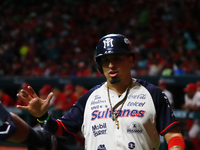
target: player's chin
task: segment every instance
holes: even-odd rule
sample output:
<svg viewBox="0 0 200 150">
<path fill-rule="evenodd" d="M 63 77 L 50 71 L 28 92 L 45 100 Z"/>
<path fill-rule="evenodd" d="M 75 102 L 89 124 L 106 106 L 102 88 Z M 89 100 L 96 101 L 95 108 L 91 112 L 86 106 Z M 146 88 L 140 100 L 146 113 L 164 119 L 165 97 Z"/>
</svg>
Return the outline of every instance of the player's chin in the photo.
<svg viewBox="0 0 200 150">
<path fill-rule="evenodd" d="M 112 84 L 116 84 L 120 82 L 121 80 L 120 79 L 116 77 L 112 77 L 110 80 L 111 85 Z"/>
</svg>

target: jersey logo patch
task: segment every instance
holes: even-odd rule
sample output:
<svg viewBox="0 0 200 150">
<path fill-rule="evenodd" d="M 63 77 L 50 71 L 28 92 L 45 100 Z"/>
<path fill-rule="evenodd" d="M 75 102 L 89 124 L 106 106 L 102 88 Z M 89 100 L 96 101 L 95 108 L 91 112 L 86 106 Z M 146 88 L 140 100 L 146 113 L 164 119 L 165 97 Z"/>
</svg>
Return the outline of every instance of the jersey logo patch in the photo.
<svg viewBox="0 0 200 150">
<path fill-rule="evenodd" d="M 132 150 L 133 149 L 135 148 L 135 143 L 133 142 L 129 142 L 128 144 L 128 148 Z"/>
<path fill-rule="evenodd" d="M 104 144 L 100 145 L 99 145 L 97 149 L 98 150 L 106 150 L 106 148 Z"/>
<path fill-rule="evenodd" d="M 95 95 L 95 98 L 92 102 L 91 100 L 91 105 L 95 105 L 103 103 L 106 103 L 106 100 L 101 100 L 101 97 L 97 95 Z"/>
<path fill-rule="evenodd" d="M 127 133 L 131 133 L 129 134 L 136 133 L 142 133 L 143 130 L 139 123 L 135 122 L 131 122 L 131 123 L 127 128 Z"/>
<path fill-rule="evenodd" d="M 107 127 L 106 123 L 102 123 L 104 124 L 100 124 L 92 126 L 93 135 L 95 136 L 95 137 L 103 134 L 107 134 Z"/>
<path fill-rule="evenodd" d="M 136 102 L 129 101 L 131 102 L 128 102 L 127 106 L 131 106 L 142 107 L 144 106 L 146 102 L 140 102 L 134 101 Z"/>
<path fill-rule="evenodd" d="M 146 94 L 132 95 L 131 93 L 128 97 L 128 99 L 146 99 Z"/>
</svg>

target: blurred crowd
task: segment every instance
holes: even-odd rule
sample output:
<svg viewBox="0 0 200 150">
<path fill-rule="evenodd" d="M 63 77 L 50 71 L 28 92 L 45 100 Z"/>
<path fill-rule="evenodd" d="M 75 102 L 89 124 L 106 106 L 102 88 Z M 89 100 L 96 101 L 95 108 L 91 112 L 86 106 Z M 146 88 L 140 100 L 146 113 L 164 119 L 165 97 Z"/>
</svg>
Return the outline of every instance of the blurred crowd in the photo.
<svg viewBox="0 0 200 150">
<path fill-rule="evenodd" d="M 70 109 L 75 102 L 84 94 L 89 90 L 83 86 L 85 85 L 79 84 L 74 85 L 70 83 L 68 84 L 67 84 L 63 87 L 52 86 L 49 84 L 47 84 L 43 85 L 39 91 L 36 91 L 36 92 L 40 98 L 45 99 L 46 99 L 50 92 L 53 92 L 54 94 L 51 100 L 49 107 L 53 107 L 56 110 L 66 111 Z M 15 99 L 10 95 L 2 88 L 1 90 L 0 88 L 0 100 L 1 102 L 4 106 L 13 107 L 17 105 L 19 105 L 26 106 L 27 104 L 21 100 L 19 99 Z M 19 91 L 16 91 L 16 94 L 21 92 L 22 89 L 27 90 L 28 86 L 30 86 L 30 84 L 28 83 L 23 83 L 19 89 Z M 32 94 L 30 93 L 29 93 L 30 95 Z"/>
<path fill-rule="evenodd" d="M 133 49 L 136 55 L 136 59 L 132 69 L 132 75 L 141 76 L 147 75 L 152 76 L 161 75 L 165 76 L 176 75 L 185 75 L 189 74 L 196 75 L 200 75 L 200 52 L 199 48 L 200 38 L 200 5 L 197 0 L 167 0 L 163 1 L 149 0 L 109 0 L 99 0 L 101 1 L 87 0 L 83 1 L 79 0 L 74 1 L 72 0 L 49 0 L 37 1 L 37 3 L 33 0 L 25 1 L 5 0 L 0 2 L 0 57 L 0 76 L 29 76 L 36 77 L 40 76 L 49 77 L 64 77 L 101 76 L 96 69 L 93 57 L 93 52 L 97 43 L 99 38 L 109 33 L 118 33 L 123 34 L 128 37 L 133 45 Z"/>
<path fill-rule="evenodd" d="M 188 83 L 184 89 L 183 89 L 185 93 L 184 98 L 184 104 L 182 105 L 182 109 L 188 111 L 192 112 L 195 111 L 200 111 L 200 81 L 196 82 L 198 83 Z M 200 118 L 192 119 L 187 118 L 186 121 L 185 135 L 185 139 L 191 142 L 192 144 L 192 150 L 200 150 L 200 142 L 199 144 L 200 138 Z"/>
</svg>

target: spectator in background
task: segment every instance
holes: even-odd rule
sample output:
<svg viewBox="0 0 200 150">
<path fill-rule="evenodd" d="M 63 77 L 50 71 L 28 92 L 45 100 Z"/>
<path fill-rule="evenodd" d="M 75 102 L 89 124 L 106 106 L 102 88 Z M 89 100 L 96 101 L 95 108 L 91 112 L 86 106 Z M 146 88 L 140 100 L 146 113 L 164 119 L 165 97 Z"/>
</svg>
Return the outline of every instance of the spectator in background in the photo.
<svg viewBox="0 0 200 150">
<path fill-rule="evenodd" d="M 88 90 L 82 85 L 81 84 L 77 84 L 75 87 L 75 90 L 73 94 L 72 95 L 72 101 L 75 102 L 84 94 L 87 93 Z M 85 140 L 83 135 L 82 132 L 79 131 L 76 136 L 75 138 L 76 142 L 77 145 L 80 146 L 84 146 L 84 144 Z"/>
<path fill-rule="evenodd" d="M 192 29 L 193 27 L 191 25 L 187 25 L 186 28 L 185 32 L 183 34 L 184 40 L 185 38 L 185 48 L 187 51 L 190 50 L 196 50 L 198 45 L 198 41 L 197 36 L 193 30 Z"/>
<path fill-rule="evenodd" d="M 78 63 L 78 66 L 76 74 L 77 77 L 83 77 L 91 75 L 90 74 L 89 70 L 87 68 L 86 64 L 82 61 Z"/>
<path fill-rule="evenodd" d="M 58 43 L 56 42 L 56 38 L 55 38 L 56 36 L 51 33 L 53 32 L 46 32 L 45 35 L 46 37 L 44 41 L 43 40 L 44 53 L 46 56 L 46 60 L 60 61 L 59 60 L 61 55 L 60 52 L 60 48 L 58 47 Z M 54 25 L 52 24 L 51 24 L 52 26 Z"/>
<path fill-rule="evenodd" d="M 157 76 L 161 74 L 163 66 L 163 61 L 160 57 L 160 55 L 151 53 L 149 55 L 149 60 L 151 61 L 148 62 L 149 68 L 149 74 L 147 75 L 152 76 Z"/>
<path fill-rule="evenodd" d="M 15 102 L 13 98 L 6 93 L 5 92 L 3 89 L 0 89 L 0 99 L 1 103 L 5 106 L 11 106 L 9 107 L 15 106 Z"/>
<path fill-rule="evenodd" d="M 173 75 L 173 64 L 169 62 L 165 62 L 167 63 L 162 67 L 164 67 L 161 74 L 163 76 L 169 76 Z"/>
<path fill-rule="evenodd" d="M 72 106 L 75 102 L 74 100 L 73 102 L 72 95 L 74 92 L 74 88 L 73 84 L 70 83 L 70 84 L 65 85 L 64 87 L 65 101 L 64 101 L 61 103 L 57 104 L 56 108 L 63 111 L 66 111 L 72 107 Z"/>
<path fill-rule="evenodd" d="M 65 102 L 66 98 L 65 93 L 58 87 L 53 87 L 52 90 L 53 94 L 54 92 L 54 97 L 53 95 L 51 102 L 49 106 L 56 109 L 57 110 L 62 110 L 60 106 L 61 105 Z"/>
<path fill-rule="evenodd" d="M 186 74 L 188 73 L 184 70 L 183 61 L 182 60 L 178 60 L 173 66 L 173 71 L 175 76 L 187 75 Z"/>
<path fill-rule="evenodd" d="M 43 99 L 47 99 L 46 98 L 49 92 L 50 93 L 52 90 L 52 86 L 48 84 L 46 84 L 40 89 L 39 94 L 39 96 L 43 98 Z"/>
<path fill-rule="evenodd" d="M 172 108 L 173 109 L 174 108 L 173 103 L 174 105 L 173 97 L 172 93 L 168 90 L 167 89 L 166 82 L 165 81 L 161 79 L 160 81 L 159 79 L 158 86 L 163 92 L 167 97 L 169 101 Z"/>
<path fill-rule="evenodd" d="M 196 92 L 196 85 L 193 83 L 188 83 L 190 84 L 186 84 L 188 85 L 183 89 L 185 93 L 184 98 L 184 104 L 182 105 L 182 109 L 186 110 L 190 110 L 190 108 L 193 103 L 193 98 Z M 191 119 L 187 119 L 186 121 L 188 129 L 188 131 L 191 127 L 193 123 L 193 122 Z"/>
<path fill-rule="evenodd" d="M 195 111 L 200 110 L 200 92 L 197 92 L 197 88 L 196 84 L 192 83 L 190 83 L 184 88 L 184 92 L 186 92 L 184 99 L 185 99 L 185 104 L 181 107 L 185 110 Z M 194 147 L 194 150 L 200 150 L 199 140 L 198 136 L 200 129 L 199 119 L 195 119 L 194 121 L 190 119 L 186 119 L 187 126 L 189 131 L 188 134 Z"/>
<path fill-rule="evenodd" d="M 198 99 L 195 97 L 198 97 L 197 92 L 196 94 L 197 89 L 196 85 L 193 83 L 189 83 L 184 89 L 185 94 L 184 99 L 185 102 L 183 106 L 181 107 L 186 110 L 191 110 L 191 108 L 195 108 L 192 106 L 197 106 Z"/>
<path fill-rule="evenodd" d="M 200 90 L 200 81 L 198 81 L 196 85 L 197 85 L 197 91 L 199 94 Z"/>
<path fill-rule="evenodd" d="M 76 102 L 83 94 L 87 93 L 88 90 L 82 85 L 81 84 L 77 84 L 75 87 L 75 90 L 73 94 L 72 95 L 72 101 Z"/>
</svg>

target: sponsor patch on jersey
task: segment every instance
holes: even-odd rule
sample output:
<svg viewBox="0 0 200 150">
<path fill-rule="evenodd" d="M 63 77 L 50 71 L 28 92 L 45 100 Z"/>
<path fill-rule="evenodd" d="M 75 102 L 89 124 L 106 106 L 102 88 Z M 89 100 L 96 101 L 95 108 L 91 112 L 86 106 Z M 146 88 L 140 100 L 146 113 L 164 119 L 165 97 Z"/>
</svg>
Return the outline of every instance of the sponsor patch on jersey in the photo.
<svg viewBox="0 0 200 150">
<path fill-rule="evenodd" d="M 135 122 L 131 122 L 131 123 L 127 128 L 127 133 L 131 133 L 129 134 L 136 133 L 142 133 L 143 129 L 142 128 L 139 124 L 140 123 Z"/>
<path fill-rule="evenodd" d="M 109 107 L 106 105 L 95 105 L 97 106 L 93 106 L 92 105 L 91 110 L 95 110 L 100 109 L 105 107 L 105 108 Z"/>
<path fill-rule="evenodd" d="M 103 134 L 107 134 L 107 127 L 106 123 L 102 123 L 104 124 L 100 124 L 92 126 L 93 135 L 96 137 Z"/>
<path fill-rule="evenodd" d="M 129 142 L 128 144 L 128 148 L 132 150 L 133 149 L 135 148 L 135 143 L 133 142 Z"/>
<path fill-rule="evenodd" d="M 93 107 L 92 105 L 91 110 L 98 109 L 101 107 L 98 105 L 94 106 Z"/>
<path fill-rule="evenodd" d="M 128 97 L 128 99 L 146 99 L 146 94 L 142 94 L 136 95 L 130 94 Z"/>
<path fill-rule="evenodd" d="M 107 102 L 105 101 L 107 100 L 101 100 L 101 97 L 99 95 L 95 95 L 95 97 L 93 101 L 91 101 L 91 105 L 97 105 L 103 103 Z"/>
<path fill-rule="evenodd" d="M 146 102 L 140 102 L 134 101 L 136 102 L 129 101 L 131 102 L 128 102 L 127 106 L 131 106 L 142 107 L 144 106 Z"/>
<path fill-rule="evenodd" d="M 97 150 L 106 150 L 106 148 L 104 144 L 102 144 L 98 146 Z"/>
</svg>

